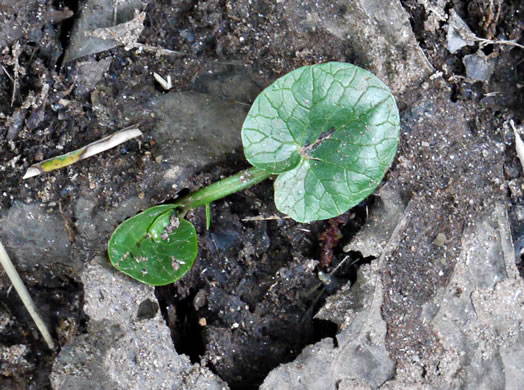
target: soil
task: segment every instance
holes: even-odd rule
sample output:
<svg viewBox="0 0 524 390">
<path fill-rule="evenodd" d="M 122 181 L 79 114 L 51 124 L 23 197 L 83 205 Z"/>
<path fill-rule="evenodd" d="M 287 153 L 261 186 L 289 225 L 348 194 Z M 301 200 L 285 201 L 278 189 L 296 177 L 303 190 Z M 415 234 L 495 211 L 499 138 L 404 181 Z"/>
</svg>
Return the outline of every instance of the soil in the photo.
<svg viewBox="0 0 524 390">
<path fill-rule="evenodd" d="M 359 64 L 349 42 L 334 38 L 324 30 L 312 28 L 309 24 L 290 25 L 281 18 L 284 2 L 272 1 L 179 1 L 157 1 L 149 5 L 140 42 L 186 53 L 178 57 L 161 57 L 118 47 L 92 56 L 98 60 L 110 58 L 112 63 L 90 96 L 74 88 L 78 68 L 76 62 L 61 63 L 75 16 L 57 13 L 36 1 L 26 3 L 15 15 L 13 8 L 0 6 L 0 11 L 20 24 L 19 51 L 11 40 L 0 55 L 0 115 L 0 217 L 17 201 L 38 204 L 50 211 L 59 211 L 69 236 L 72 264 L 53 263 L 26 269 L 21 275 L 61 346 L 85 329 L 86 319 L 82 311 L 82 287 L 77 273 L 82 263 L 106 250 L 105 241 L 91 242 L 77 234 L 74 204 L 81 197 L 94 198 L 100 210 L 110 210 L 132 196 L 150 199 L 152 204 L 168 200 L 178 195 L 165 189 L 155 190 L 157 175 L 153 158 L 157 146 L 151 137 L 129 142 L 116 150 L 27 182 L 20 179 L 29 165 L 91 142 L 137 121 L 146 135 L 155 121 L 137 109 L 134 117 L 122 96 L 131 96 L 136 107 L 161 88 L 150 78 L 144 78 L 144 71 L 175 75 L 173 91 L 194 90 L 213 94 L 204 79 L 247 70 L 260 88 L 298 66 L 335 60 Z M 304 346 L 336 334 L 337 325 L 312 319 L 323 301 L 347 280 L 355 281 L 357 265 L 374 260 L 353 252 L 348 258 L 335 242 L 332 265 L 323 268 L 319 263 L 327 231 L 334 231 L 327 221 L 302 225 L 285 218 L 249 219 L 276 215 L 270 181 L 212 204 L 212 227 L 206 231 L 203 210 L 198 210 L 189 216 L 200 236 L 200 254 L 192 271 L 175 285 L 157 288 L 156 293 L 167 322 L 172 329 L 176 350 L 211 368 L 234 389 L 256 389 L 271 369 L 296 357 Z M 495 132 L 509 116 L 518 124 L 524 119 L 524 49 L 491 44 L 485 51 L 499 60 L 489 83 L 466 79 L 462 56 L 476 52 L 470 47 L 452 55 L 446 48 L 445 22 L 426 13 L 421 1 L 407 0 L 401 2 L 408 12 L 416 38 L 434 68 L 444 73 L 450 102 L 467 102 L 472 129 L 506 144 L 504 175 L 510 184 L 508 204 L 517 254 L 524 246 L 522 169 L 514 151 L 512 134 Z M 55 354 L 47 350 L 4 275 L 0 276 L 0 322 L 0 344 L 2 348 L 0 388 L 51 388 L 48 377 Z M 501 2 L 455 0 L 447 5 L 454 8 L 478 36 L 492 39 L 502 35 L 522 42 L 524 4 L 518 0 Z M 241 160 L 225 161 L 222 165 L 206 169 L 187 183 L 189 191 L 245 167 Z M 345 242 L 361 227 L 374 201 L 372 197 L 348 213 L 347 223 L 341 227 Z M 53 9 L 78 12 L 79 2 L 55 1 Z M 402 138 L 399 154 L 409 163 L 410 139 Z M 437 230 L 447 232 L 450 223 L 462 223 L 436 216 Z M 404 116 L 414 99 L 407 95 L 398 101 Z M 24 345 L 31 351 L 21 360 L 12 346 Z M 329 8 L 327 0 L 324 9 L 334 17 L 343 11 L 342 4 Z M 44 83 L 50 83 L 48 94 L 41 95 Z M 16 71 L 18 86 L 13 94 L 13 77 Z M 320 276 L 337 268 L 337 272 L 321 280 Z M 494 14 L 489 3 L 501 4 Z M 44 18 L 37 16 L 44 6 Z M 304 9 L 313 6 L 305 0 Z M 501 93 L 485 95 L 494 89 Z M 35 104 L 25 104 L 33 97 Z"/>
<path fill-rule="evenodd" d="M 212 228 L 206 232 L 204 214 L 201 210 L 190 218 L 196 224 L 200 239 L 198 261 L 189 274 L 176 284 L 156 289 L 162 307 L 166 308 L 164 315 L 173 331 L 176 351 L 188 354 L 193 361 L 205 362 L 234 389 L 246 389 L 257 388 L 269 371 L 280 363 L 291 361 L 305 346 L 326 337 L 335 337 L 337 328 L 333 323 L 312 319 L 326 298 L 351 278 L 354 282 L 357 258 L 348 259 L 339 251 L 334 266 L 341 265 L 325 284 L 316 276 L 319 254 L 318 236 L 324 228 L 324 223 L 313 223 L 306 227 L 289 219 L 282 219 L 263 221 L 248 221 L 261 215 L 277 215 L 274 204 L 270 201 L 273 191 L 271 183 L 266 183 L 212 204 Z M 365 204 L 350 214 L 351 220 L 345 227 L 353 230 L 364 220 Z"/>
</svg>

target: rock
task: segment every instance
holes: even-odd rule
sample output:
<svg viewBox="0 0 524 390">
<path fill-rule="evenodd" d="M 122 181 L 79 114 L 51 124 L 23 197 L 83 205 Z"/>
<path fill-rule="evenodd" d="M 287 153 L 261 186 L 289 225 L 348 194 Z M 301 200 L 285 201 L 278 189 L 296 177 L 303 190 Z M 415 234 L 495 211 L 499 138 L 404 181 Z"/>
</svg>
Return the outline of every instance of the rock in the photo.
<svg viewBox="0 0 524 390">
<path fill-rule="evenodd" d="M 108 348 L 109 348 L 113 338 L 121 335 L 110 329 L 100 331 L 98 339 L 94 340 L 88 335 L 80 335 L 64 346 L 62 348 L 55 360 L 50 378 L 51 384 L 53 389 L 87 389 L 98 390 L 114 388 L 118 388 L 116 383 L 113 383 L 105 372 L 105 368 L 101 363 Z"/>
<path fill-rule="evenodd" d="M 508 219 L 503 204 L 498 202 L 490 211 L 479 217 L 475 224 L 464 232 L 462 251 L 450 282 L 447 287 L 440 290 L 434 300 L 426 305 L 425 312 L 444 348 L 440 370 L 441 374 L 448 379 L 450 383 L 466 389 L 476 389 L 480 388 L 503 389 L 518 388 L 517 383 L 524 383 L 524 369 L 521 364 L 515 366 L 516 358 L 524 356 L 524 319 L 524 283 L 517 270 Z"/>
<path fill-rule="evenodd" d="M 475 40 L 476 36 L 470 29 L 468 25 L 461 19 L 454 9 L 451 9 L 450 16 L 448 25 L 447 40 L 447 48 L 451 53 L 455 53 L 462 48 L 466 46 L 471 46 L 475 44 Z"/>
<path fill-rule="evenodd" d="M 524 197 L 524 180 L 521 178 L 515 178 L 517 179 L 510 180 L 508 183 L 508 187 L 510 194 L 511 197 L 514 202 L 518 204 Z"/>
<path fill-rule="evenodd" d="M 477 53 L 469 55 L 464 56 L 463 62 L 466 68 L 466 74 L 468 78 L 479 81 L 488 82 L 495 68 L 496 60 L 488 58 L 480 49 Z"/>
<path fill-rule="evenodd" d="M 35 203 L 27 204 L 16 200 L 3 218 L 0 214 L 0 237 L 13 262 L 19 271 L 33 271 L 38 267 L 52 264 L 56 262 L 66 264 L 75 268 L 80 266 L 80 262 L 71 261 L 71 248 L 63 219 L 57 210 L 50 211 Z"/>
<path fill-rule="evenodd" d="M 188 176 L 208 167 L 224 161 L 229 157 L 241 155 L 241 144 L 240 131 L 247 112 L 244 105 L 227 102 L 215 97 L 195 92 L 186 92 L 182 93 L 170 93 L 159 96 L 150 102 L 150 106 L 159 120 L 150 134 L 158 145 L 157 153 L 163 156 L 162 165 L 164 172 L 161 185 L 175 185 Z"/>
<path fill-rule="evenodd" d="M 324 28 L 339 39 L 350 41 L 352 47 L 356 52 L 362 66 L 374 73 L 392 89 L 393 93 L 399 93 L 412 84 L 424 78 L 433 72 L 433 68 L 420 48 L 412 31 L 408 15 L 398 0 L 384 2 L 379 0 L 363 0 L 353 1 L 345 0 L 337 3 L 341 13 L 335 17 L 322 15 L 329 7 L 324 5 L 314 10 L 319 14 L 309 13 L 306 17 L 317 21 L 318 26 Z M 296 2 L 296 7 L 287 6 L 288 14 L 291 25 L 299 25 L 305 22 L 300 7 L 302 2 Z"/>
<path fill-rule="evenodd" d="M 22 372 L 30 373 L 35 368 L 33 363 L 27 361 L 25 357 L 29 349 L 27 345 L 23 344 L 17 344 L 9 346 L 0 345 L 0 374 L 4 377 L 13 376 Z"/>
<path fill-rule="evenodd" d="M 396 389 L 412 386 L 419 388 L 468 388 L 470 382 L 476 383 L 470 388 L 480 388 L 483 380 L 488 389 L 506 375 L 500 358 L 495 353 L 482 362 L 478 360 L 484 349 L 483 342 L 475 343 L 483 335 L 472 335 L 483 327 L 466 303 L 476 298 L 471 293 L 489 289 L 488 280 L 503 282 L 508 276 L 505 265 L 510 261 L 500 255 L 508 222 L 497 216 L 497 209 L 505 200 L 503 181 L 503 145 L 488 136 L 490 128 L 480 126 L 474 137 L 467 122 L 476 115 L 470 111 L 467 104 L 451 102 L 440 90 L 421 99 L 414 95 L 402 117 L 405 135 L 401 140 L 403 153 L 395 172 L 390 172 L 395 184 L 411 193 L 410 200 L 402 218 L 407 221 L 404 227 L 399 227 L 400 237 L 389 261 L 385 262 L 382 277 L 384 288 L 384 301 L 382 315 L 387 324 L 386 346 L 396 363 L 396 376 L 385 384 L 385 388 Z M 470 268 L 477 280 L 470 275 L 460 276 L 461 283 L 455 283 L 461 268 Z M 431 151 L 419 148 L 421 140 L 431 144 Z M 510 316 L 504 325 L 514 329 L 516 321 Z M 497 318 L 505 311 L 502 304 L 492 315 Z M 472 290 L 464 282 L 469 277 L 477 286 Z M 446 240 L 433 242 L 439 233 L 445 235 Z M 517 293 L 519 289 L 507 289 L 509 296 Z M 486 369 L 479 373 L 470 363 Z M 488 156 L 482 155 L 482 150 L 490 150 Z M 443 328 L 448 314 L 450 322 Z M 471 241 L 475 234 L 480 240 Z"/>
<path fill-rule="evenodd" d="M 9 329 L 10 325 L 11 325 L 15 322 L 15 318 L 13 316 L 6 307 L 0 307 L 0 335 L 1 335 L 5 337 L 3 334 L 5 331 Z"/>
<path fill-rule="evenodd" d="M 524 369 L 520 363 L 524 357 L 524 284 L 516 267 L 508 219 L 502 203 L 498 203 L 482 215 L 464 233 L 461 253 L 449 283 L 424 305 L 422 313 L 423 321 L 430 324 L 437 337 L 439 348 L 429 344 L 431 363 L 414 355 L 408 368 L 402 361 L 403 368 L 393 377 L 393 363 L 387 350 L 383 347 L 386 325 L 381 315 L 382 297 L 383 292 L 380 281 L 380 272 L 389 251 L 394 248 L 409 220 L 413 201 L 404 214 L 380 259 L 360 269 L 356 285 L 350 290 L 348 284 L 330 298 L 316 317 L 335 322 L 341 330 L 337 338 L 339 348 L 333 348 L 332 342 L 326 339 L 306 349 L 294 362 L 278 367 L 267 376 L 262 388 L 311 389 L 336 388 L 335 383 L 345 385 L 339 388 L 351 389 L 380 388 L 389 389 L 413 388 L 422 389 L 442 388 L 491 389 L 517 388 L 524 380 Z"/>
<path fill-rule="evenodd" d="M 333 321 L 339 325 L 341 332 L 336 336 L 338 347 L 334 347 L 332 339 L 325 339 L 307 348 L 291 363 L 282 365 L 271 371 L 260 389 L 335 389 L 342 381 L 346 384 L 344 388 L 376 388 L 394 375 L 394 363 L 385 348 L 386 325 L 380 314 L 382 302 L 382 285 L 377 274 L 377 262 L 370 266 L 366 265 L 359 270 L 358 283 L 348 292 L 349 284 L 335 295 L 329 298 L 324 308 L 317 314 L 316 318 Z"/>
<path fill-rule="evenodd" d="M 419 0 L 418 5 L 423 7 L 426 17 L 424 21 L 424 30 L 430 32 L 434 33 L 441 30 L 441 23 L 446 20 L 448 15 L 446 11 L 447 5 L 447 0 Z M 408 7 L 405 4 L 402 5 L 406 8 Z"/>
<path fill-rule="evenodd" d="M 42 30 L 48 24 L 58 24 L 65 19 L 70 18 L 74 13 L 66 7 L 62 9 L 55 9 L 51 3 L 13 0 L 2 0 L 1 4 L 0 21 L 0 47 L 5 47 L 9 45 L 24 36 L 24 35 L 31 40 L 35 36 L 42 34 Z M 44 47 L 46 42 L 42 42 Z"/>
<path fill-rule="evenodd" d="M 81 246 L 83 250 L 88 252 L 92 250 L 105 250 L 107 244 L 106 242 L 118 224 L 130 217 L 135 215 L 140 211 L 150 206 L 150 201 L 134 196 L 125 200 L 116 207 L 107 211 L 97 206 L 96 200 L 87 196 L 81 196 L 75 203 L 74 209 L 75 223 L 75 228 L 77 236 L 77 241 L 82 242 Z"/>
<path fill-rule="evenodd" d="M 343 249 L 345 252 L 354 251 L 360 252 L 365 257 L 371 256 L 378 257 L 382 252 L 393 231 L 398 224 L 407 204 L 399 189 L 387 183 L 379 189 L 376 194 L 377 198 L 364 227 L 357 232 L 356 236 L 352 238 L 351 242 L 345 245 Z"/>
<path fill-rule="evenodd" d="M 438 233 L 436 237 L 432 242 L 432 244 L 437 246 L 440 247 L 447 243 L 447 239 L 444 233 Z"/>
<path fill-rule="evenodd" d="M 520 222 L 524 221 L 524 205 L 516 205 L 514 209 L 516 218 Z"/>
<path fill-rule="evenodd" d="M 208 74 L 208 73 L 201 75 L 195 82 L 193 86 L 193 90 L 217 97 L 223 100 L 226 99 L 232 102 L 238 102 L 247 104 L 251 104 L 263 88 L 256 83 L 251 74 L 251 71 L 243 67 L 237 68 L 219 73 Z"/>
<path fill-rule="evenodd" d="M 449 282 L 424 304 L 421 314 L 423 324 L 429 324 L 436 337 L 434 343 L 425 346 L 431 353 L 424 359 L 414 356 L 410 362 L 402 361 L 402 369 L 397 370 L 395 378 L 385 383 L 383 389 L 398 389 L 413 386 L 417 388 L 511 389 L 516 388 L 524 381 L 524 370 L 521 364 L 524 353 L 524 330 L 523 326 L 524 310 L 524 284 L 515 265 L 515 258 L 511 240 L 509 224 L 503 202 L 498 202 L 482 214 L 466 229 L 462 238 L 462 249 Z"/>
<path fill-rule="evenodd" d="M 117 4 L 118 10 L 116 14 L 118 19 L 113 21 L 115 3 L 111 0 L 90 0 L 84 3 L 80 12 L 80 16 L 75 22 L 69 45 L 66 51 L 64 59 L 64 64 L 78 58 L 111 49 L 121 44 L 114 40 L 96 38 L 88 35 L 97 28 L 113 27 L 115 21 L 118 24 L 130 21 L 134 16 L 134 11 L 140 9 L 144 4 L 139 0 L 131 0 L 119 1 Z"/>
<path fill-rule="evenodd" d="M 88 94 L 102 78 L 104 74 L 109 68 L 113 57 L 108 57 L 97 61 L 92 58 L 88 58 L 86 61 L 77 63 L 78 71 L 78 77 L 75 86 L 75 93 L 79 96 L 84 96 Z"/>
<path fill-rule="evenodd" d="M 84 310 L 90 318 L 88 325 L 88 333 L 75 338 L 61 350 L 54 363 L 50 381 L 54 389 L 64 389 L 79 390 L 87 388 L 94 389 L 134 389 L 138 390 L 147 388 L 162 389 L 227 389 L 226 385 L 209 371 L 196 364 L 192 365 L 187 356 L 177 354 L 174 348 L 170 333 L 159 310 L 153 287 L 145 286 L 110 268 L 107 259 L 98 257 L 89 263 L 85 268 L 81 275 L 85 290 L 85 303 Z M 142 315 L 144 302 L 153 303 L 157 305 L 147 316 Z"/>
</svg>

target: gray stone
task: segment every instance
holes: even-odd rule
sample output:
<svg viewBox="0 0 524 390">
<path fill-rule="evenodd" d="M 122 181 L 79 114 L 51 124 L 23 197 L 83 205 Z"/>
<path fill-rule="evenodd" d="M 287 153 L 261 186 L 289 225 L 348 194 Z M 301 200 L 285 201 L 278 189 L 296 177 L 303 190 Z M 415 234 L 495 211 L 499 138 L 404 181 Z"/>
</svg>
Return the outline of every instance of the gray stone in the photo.
<svg viewBox="0 0 524 390">
<path fill-rule="evenodd" d="M 464 233 L 461 252 L 449 283 L 438 291 L 435 297 L 423 306 L 423 322 L 429 323 L 440 341 L 440 352 L 434 351 L 430 358 L 438 362 L 438 370 L 429 369 L 423 376 L 422 367 L 432 366 L 416 356 L 393 376 L 393 364 L 384 346 L 385 324 L 380 313 L 383 303 L 380 273 L 388 253 L 402 237 L 412 207 L 408 207 L 384 249 L 383 255 L 369 266 L 361 267 L 356 284 L 350 289 L 348 284 L 329 299 L 316 317 L 337 323 L 341 331 L 337 338 L 339 348 L 334 348 L 328 339 L 306 349 L 294 362 L 279 367 L 268 375 L 262 388 L 309 389 L 329 389 L 333 388 L 356 389 L 374 388 L 393 389 L 432 389 L 436 388 L 495 389 L 517 389 L 524 380 L 524 369 L 521 364 L 524 358 L 524 285 L 516 268 L 507 216 L 502 204 L 498 203 L 482 215 Z"/>
<path fill-rule="evenodd" d="M 501 352 L 502 363 L 505 375 L 505 383 L 507 389 L 517 389 L 522 386 L 524 375 L 524 365 L 522 364 L 524 361 L 524 348 L 522 347 L 524 344 L 524 338 L 521 331 L 518 339 L 515 341 L 514 345 L 503 349 Z"/>
<path fill-rule="evenodd" d="M 63 20 L 72 16 L 73 12 L 67 8 L 58 10 L 53 7 L 53 4 L 46 2 L 14 0 L 2 0 L 0 3 L 0 47 L 4 48 L 24 36 L 31 38 L 35 36 L 40 36 L 43 27 L 47 24 L 58 24 Z"/>
<path fill-rule="evenodd" d="M 101 330 L 95 341 L 90 335 L 80 335 L 64 346 L 56 358 L 53 365 L 53 370 L 50 378 L 53 389 L 73 389 L 104 390 L 114 389 L 118 388 L 116 383 L 112 382 L 108 375 L 106 375 L 105 368 L 101 363 L 105 353 L 110 346 L 113 339 L 120 335 L 112 329 Z"/>
<path fill-rule="evenodd" d="M 454 361 L 452 366 L 444 364 L 441 366 L 442 374 L 455 379 L 461 388 L 470 389 L 488 388 L 493 389 L 507 389 L 519 387 L 508 387 L 508 383 L 524 383 L 524 369 L 511 358 L 524 356 L 524 284 L 515 265 L 515 259 L 506 212 L 502 204 L 497 204 L 493 209 L 480 217 L 474 225 L 467 229 L 463 237 L 463 248 L 449 285 L 438 293 L 432 304 L 438 308 L 433 318 L 429 318 L 444 347 L 444 363 Z"/>
<path fill-rule="evenodd" d="M 345 252 L 354 251 L 360 252 L 365 257 L 371 256 L 377 257 L 381 254 L 393 231 L 398 224 L 407 204 L 399 189 L 390 184 L 386 184 L 377 191 L 375 203 L 365 224 L 352 239 L 350 243 L 346 244 L 343 249 Z"/>
<path fill-rule="evenodd" d="M 125 200 L 116 207 L 107 211 L 99 207 L 95 199 L 81 196 L 75 203 L 74 209 L 75 223 L 75 227 L 77 235 L 77 239 L 83 242 L 82 246 L 84 250 L 96 250 L 105 249 L 106 241 L 117 226 L 126 219 L 135 215 L 140 211 L 150 206 L 150 201 L 133 196 Z"/>
<path fill-rule="evenodd" d="M 515 208 L 515 214 L 517 218 L 518 221 L 524 221 L 524 205 L 516 205 Z"/>
<path fill-rule="evenodd" d="M 20 201 L 15 201 L 4 217 L 0 217 L 0 238 L 8 251 L 11 258 L 17 268 L 23 271 L 35 270 L 36 267 L 47 265 L 57 262 L 75 267 L 80 264 L 73 264 L 70 259 L 71 248 L 63 219 L 55 208 L 51 211 L 42 207 L 36 203 L 26 204 Z"/>
<path fill-rule="evenodd" d="M 463 62 L 466 68 L 466 73 L 467 77 L 474 80 L 488 82 L 495 69 L 496 59 L 488 58 L 480 49 L 477 53 L 469 55 L 464 56 Z"/>
<path fill-rule="evenodd" d="M 438 347 L 427 345 L 432 351 L 428 360 L 414 359 L 409 363 L 404 361 L 402 369 L 397 371 L 395 378 L 385 383 L 382 389 L 399 389 L 414 388 L 419 389 L 450 388 L 473 389 L 517 389 L 524 380 L 524 370 L 522 366 L 524 355 L 524 284 L 515 265 L 515 259 L 507 216 L 503 204 L 499 202 L 478 217 L 476 221 L 465 230 L 462 241 L 462 250 L 448 284 L 440 289 L 434 297 L 423 306 L 422 315 L 423 323 L 429 324 L 439 341 Z M 421 367 L 426 367 L 424 376 Z"/>
<path fill-rule="evenodd" d="M 328 6 L 323 4 L 317 9 L 318 15 L 309 15 L 310 19 L 317 20 L 318 26 L 324 28 L 340 39 L 350 41 L 352 47 L 356 52 L 364 67 L 374 73 L 388 85 L 394 93 L 400 92 L 410 85 L 431 74 L 433 68 L 420 48 L 412 31 L 408 15 L 399 1 L 363 0 L 353 1 L 346 0 L 337 2 L 340 8 L 345 10 L 340 17 L 323 17 L 323 7 L 328 10 Z M 294 7 L 288 7 L 288 17 L 297 24 L 303 23 L 303 20 L 297 20 L 300 14 Z M 297 7 L 301 7 L 302 3 L 297 1 Z"/>
<path fill-rule="evenodd" d="M 139 283 L 112 269 L 105 258 L 95 258 L 85 268 L 81 275 L 85 291 L 85 312 L 89 316 L 88 333 L 77 337 L 63 348 L 54 362 L 51 382 L 54 389 L 69 389 L 73 390 L 94 389 L 134 389 L 139 390 L 148 388 L 161 389 L 227 389 L 226 385 L 208 370 L 196 364 L 192 365 L 186 355 L 177 355 L 172 342 L 170 332 L 166 326 L 159 310 L 153 315 L 146 318 L 138 315 L 140 304 L 146 301 L 157 302 L 154 293 L 154 288 Z"/>
<path fill-rule="evenodd" d="M 339 325 L 341 331 L 337 336 L 338 348 L 334 347 L 332 339 L 324 339 L 312 346 L 307 347 L 293 362 L 279 366 L 266 377 L 261 389 L 305 389 L 318 390 L 339 388 L 338 384 L 345 382 L 345 389 L 368 388 L 377 388 L 394 375 L 394 363 L 385 348 L 386 325 L 380 314 L 382 302 L 382 285 L 377 273 L 377 263 L 361 267 L 356 284 L 349 292 L 349 285 L 343 288 L 334 296 L 329 298 L 324 308 L 317 314 L 316 318 L 333 321 Z"/>
<path fill-rule="evenodd" d="M 35 368 L 33 363 L 27 361 L 25 356 L 28 352 L 29 348 L 26 344 L 16 344 L 8 346 L 0 345 L 0 373 L 3 377 L 7 377 L 15 375 L 19 372 L 26 372 L 28 373 Z"/>
<path fill-rule="evenodd" d="M 64 64 L 78 58 L 91 54 L 98 53 L 118 46 L 120 43 L 114 40 L 96 38 L 89 35 L 92 31 L 98 28 L 112 27 L 114 24 L 114 12 L 115 2 L 112 0 L 90 0 L 84 3 L 80 12 L 80 16 L 77 20 L 73 29 L 70 42 L 65 54 Z M 130 21 L 134 16 L 134 11 L 140 9 L 144 4 L 139 0 L 126 0 L 115 3 L 118 8 L 116 24 Z"/>
<path fill-rule="evenodd" d="M 466 46 L 471 46 L 475 44 L 475 34 L 471 31 L 469 27 L 458 15 L 455 10 L 451 9 L 450 16 L 448 25 L 447 40 L 447 47 L 450 52 L 454 53 Z"/>
<path fill-rule="evenodd" d="M 242 147 L 240 133 L 243 121 L 247 113 L 245 105 L 224 101 L 216 97 L 194 92 L 164 94 L 152 100 L 150 104 L 151 108 L 159 120 L 151 134 L 158 146 L 157 155 L 161 156 L 161 164 L 164 169 L 163 184 L 175 185 L 189 175 L 207 167 L 223 161 L 228 157 L 235 154 L 239 155 Z"/>
<path fill-rule="evenodd" d="M 86 61 L 77 63 L 78 71 L 78 77 L 75 86 L 75 93 L 79 96 L 84 96 L 88 94 L 102 78 L 104 74 L 109 68 L 113 57 L 107 57 L 98 61 L 92 58 L 88 58 Z"/>
<path fill-rule="evenodd" d="M 237 68 L 233 70 L 217 73 L 209 74 L 207 73 L 200 76 L 194 83 L 193 88 L 196 91 L 208 94 L 230 102 L 249 104 L 255 99 L 262 89 L 252 77 L 252 71 L 248 68 Z"/>
</svg>

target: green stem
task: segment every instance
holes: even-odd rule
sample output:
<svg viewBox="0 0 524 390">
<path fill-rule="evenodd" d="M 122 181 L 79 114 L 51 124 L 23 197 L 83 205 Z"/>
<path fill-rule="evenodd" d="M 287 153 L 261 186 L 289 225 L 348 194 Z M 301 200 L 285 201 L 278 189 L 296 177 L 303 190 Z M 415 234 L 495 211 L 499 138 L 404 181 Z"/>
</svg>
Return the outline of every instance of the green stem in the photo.
<svg viewBox="0 0 524 390">
<path fill-rule="evenodd" d="M 179 215 L 183 217 L 190 209 L 196 208 L 207 204 L 252 186 L 270 177 L 273 175 L 257 167 L 253 167 L 223 179 L 208 186 L 189 194 L 175 202 L 175 205 L 180 207 Z"/>
</svg>

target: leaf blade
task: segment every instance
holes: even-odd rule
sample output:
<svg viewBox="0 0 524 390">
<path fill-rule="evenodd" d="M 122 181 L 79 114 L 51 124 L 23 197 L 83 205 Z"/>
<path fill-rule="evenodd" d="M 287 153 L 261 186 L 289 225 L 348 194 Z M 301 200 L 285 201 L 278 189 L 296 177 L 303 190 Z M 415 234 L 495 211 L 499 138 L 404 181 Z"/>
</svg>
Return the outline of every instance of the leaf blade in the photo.
<svg viewBox="0 0 524 390">
<path fill-rule="evenodd" d="M 150 208 L 125 221 L 113 232 L 108 245 L 108 252 L 112 265 L 129 276 L 144 283 L 154 286 L 166 285 L 174 282 L 184 276 L 191 268 L 197 255 L 197 238 L 194 226 L 188 221 L 176 218 L 175 205 L 162 205 Z"/>
<path fill-rule="evenodd" d="M 387 86 L 370 72 L 350 64 L 336 62 L 302 67 L 280 78 L 262 92 L 257 98 L 248 114 L 242 130 L 242 139 L 246 157 L 252 165 L 280 175 L 275 182 L 275 202 L 278 209 L 300 222 L 332 218 L 343 213 L 367 197 L 379 184 L 392 162 L 398 146 L 399 130 L 399 115 L 395 100 Z M 269 149 L 261 151 L 264 146 Z"/>
</svg>

